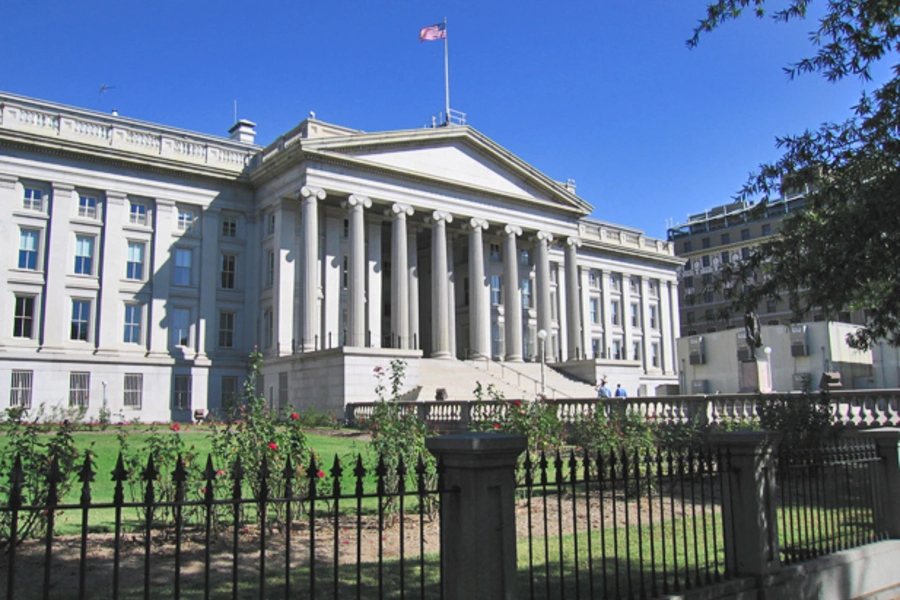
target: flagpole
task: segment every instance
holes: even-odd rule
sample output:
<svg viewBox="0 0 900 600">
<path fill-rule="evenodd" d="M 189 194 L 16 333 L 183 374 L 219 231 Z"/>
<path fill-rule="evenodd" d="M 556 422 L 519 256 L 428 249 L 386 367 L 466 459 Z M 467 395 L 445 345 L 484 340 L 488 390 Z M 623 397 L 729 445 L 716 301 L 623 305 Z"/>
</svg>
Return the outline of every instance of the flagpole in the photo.
<svg viewBox="0 0 900 600">
<path fill-rule="evenodd" d="M 449 83 L 449 72 L 448 49 L 448 42 L 447 19 L 445 16 L 444 23 L 444 45 L 445 79 L 445 122 L 448 126 L 450 123 L 450 106 Z"/>
</svg>

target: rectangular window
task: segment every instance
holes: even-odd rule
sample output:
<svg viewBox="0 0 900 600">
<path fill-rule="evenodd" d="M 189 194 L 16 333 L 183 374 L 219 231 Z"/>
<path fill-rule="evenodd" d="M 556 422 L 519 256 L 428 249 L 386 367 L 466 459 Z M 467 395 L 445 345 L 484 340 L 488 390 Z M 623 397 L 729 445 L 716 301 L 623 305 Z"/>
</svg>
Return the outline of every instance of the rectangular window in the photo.
<svg viewBox="0 0 900 600">
<path fill-rule="evenodd" d="M 708 255 L 703 255 L 701 261 L 702 259 L 702 266 L 705 267 L 709 267 L 711 263 L 710 256 Z"/>
<path fill-rule="evenodd" d="M 125 374 L 124 379 L 124 396 L 123 403 L 125 407 L 132 409 L 140 409 L 142 406 L 143 374 Z"/>
<path fill-rule="evenodd" d="M 730 233 L 724 233 L 722 234 L 721 235 L 721 243 L 722 245 L 726 245 L 730 243 Z"/>
<path fill-rule="evenodd" d="M 273 343 L 274 324 L 273 313 L 272 309 L 265 309 L 263 323 L 264 331 L 264 348 L 269 349 L 272 347 Z"/>
<path fill-rule="evenodd" d="M 613 272 L 610 276 L 610 286 L 613 291 L 620 292 L 622 291 L 622 282 L 621 275 Z"/>
<path fill-rule="evenodd" d="M 504 343 L 503 328 L 495 322 L 491 326 L 491 342 L 492 346 L 491 350 L 494 357 L 503 357 Z"/>
<path fill-rule="evenodd" d="M 751 249 L 748 247 L 745 247 L 741 248 L 741 258 L 745 260 L 750 258 L 751 253 Z"/>
<path fill-rule="evenodd" d="M 279 373 L 278 400 L 278 410 L 283 411 L 286 409 L 289 398 L 289 375 L 287 372 Z"/>
<path fill-rule="evenodd" d="M 619 316 L 619 305 L 618 301 L 612 301 L 610 307 L 611 308 L 610 313 L 610 320 L 612 325 L 620 325 Z"/>
<path fill-rule="evenodd" d="M 712 275 L 707 273 L 702 275 L 702 282 L 705 286 L 709 286 L 712 282 Z"/>
<path fill-rule="evenodd" d="M 745 241 L 750 239 L 750 230 L 748 229 L 742 229 L 741 232 L 741 240 Z"/>
<path fill-rule="evenodd" d="M 722 264 L 726 264 L 730 263 L 730 253 L 727 251 L 723 251 L 720 256 Z"/>
<path fill-rule="evenodd" d="M 236 405 L 238 396 L 238 378 L 235 376 L 223 376 L 221 380 L 221 404 L 227 415 L 229 415 Z"/>
<path fill-rule="evenodd" d="M 692 252 L 692 242 L 690 241 L 685 241 L 683 245 L 683 251 L 686 252 Z"/>
<path fill-rule="evenodd" d="M 97 197 L 79 195 L 78 216 L 90 219 L 97 219 Z"/>
<path fill-rule="evenodd" d="M 87 408 L 89 404 L 90 376 L 90 372 L 70 372 L 69 407 L 82 407 Z"/>
<path fill-rule="evenodd" d="M 591 338 L 591 346 L 592 356 L 595 358 L 602 358 L 601 351 L 601 338 Z"/>
<path fill-rule="evenodd" d="M 588 279 L 589 287 L 596 290 L 599 286 L 599 273 L 595 270 L 590 270 L 588 274 Z"/>
<path fill-rule="evenodd" d="M 501 262 L 501 248 L 500 244 L 491 243 L 489 246 L 490 254 L 490 258 L 491 262 Z"/>
<path fill-rule="evenodd" d="M 593 324 L 600 324 L 599 298 L 590 298 L 589 302 L 590 318 L 590 322 Z"/>
<path fill-rule="evenodd" d="M 640 281 L 637 277 L 633 277 L 629 279 L 629 289 L 632 294 L 640 294 Z"/>
<path fill-rule="evenodd" d="M 191 210 L 186 208 L 178 208 L 178 213 L 177 230 L 184 232 L 190 232 L 196 219 L 195 213 Z"/>
<path fill-rule="evenodd" d="M 557 295 L 555 290 L 551 292 L 550 302 L 551 316 L 551 320 L 556 321 L 558 318 L 558 311 L 557 306 L 558 308 Z"/>
<path fill-rule="evenodd" d="M 125 343 L 141 344 L 141 339 L 142 306 L 138 304 L 125 304 L 124 338 Z"/>
<path fill-rule="evenodd" d="M 11 407 L 31 408 L 32 402 L 32 393 L 33 371 L 27 370 L 13 370 L 11 374 L 10 399 L 9 403 Z"/>
<path fill-rule="evenodd" d="M 767 236 L 771 235 L 771 225 L 769 224 L 763 224 L 762 227 L 761 232 L 762 236 Z"/>
<path fill-rule="evenodd" d="M 18 269 L 37 270 L 38 266 L 38 252 L 40 233 L 38 230 L 28 229 L 22 229 L 20 232 L 20 237 L 18 261 Z"/>
<path fill-rule="evenodd" d="M 650 329 L 658 329 L 657 309 L 656 305 L 650 305 L 649 309 Z"/>
<path fill-rule="evenodd" d="M 693 276 L 689 276 L 684 278 L 683 283 L 686 288 L 690 288 L 694 286 L 694 281 Z"/>
<path fill-rule="evenodd" d="M 266 253 L 266 270 L 265 283 L 268 288 L 274 285 L 275 262 L 275 256 L 273 251 L 269 250 Z M 343 279 L 344 289 L 347 289 L 347 282 L 348 278 L 347 273 L 347 257 L 344 257 L 344 270 Z"/>
<path fill-rule="evenodd" d="M 492 305 L 499 305 L 502 303 L 501 286 L 501 276 L 497 275 L 491 275 L 491 301 Z"/>
<path fill-rule="evenodd" d="M 686 294 L 685 297 L 685 303 L 689 306 L 691 306 L 695 304 L 695 298 L 694 294 Z"/>
<path fill-rule="evenodd" d="M 640 342 L 633 342 L 632 347 L 633 350 L 632 355 L 633 360 L 637 361 L 641 360 L 641 346 Z"/>
<path fill-rule="evenodd" d="M 74 271 L 75 274 L 88 275 L 92 275 L 92 262 L 94 243 L 94 238 L 90 236 L 76 236 L 75 260 Z"/>
<path fill-rule="evenodd" d="M 190 310 L 183 308 L 175 308 L 172 312 L 172 344 L 175 346 L 181 346 L 190 347 Z"/>
<path fill-rule="evenodd" d="M 622 344 L 620 340 L 612 340 L 612 358 L 616 360 L 623 360 L 622 351 Z"/>
<path fill-rule="evenodd" d="M 174 384 L 173 405 L 175 410 L 190 410 L 191 406 L 192 384 L 191 379 L 191 375 L 174 375 Z"/>
<path fill-rule="evenodd" d="M 224 254 L 222 257 L 221 284 L 221 289 L 235 289 L 236 260 L 236 255 Z"/>
<path fill-rule="evenodd" d="M 714 292 L 708 291 L 704 293 L 704 303 L 710 303 L 714 302 Z"/>
<path fill-rule="evenodd" d="M 530 250 L 524 249 L 520 251 L 520 264 L 526 267 L 530 266 Z"/>
<path fill-rule="evenodd" d="M 145 244 L 141 242 L 128 242 L 128 251 L 126 269 L 126 279 L 143 281 L 143 268 L 145 248 Z"/>
<path fill-rule="evenodd" d="M 659 345 L 656 341 L 651 344 L 651 365 L 654 367 L 660 367 L 659 356 Z"/>
<path fill-rule="evenodd" d="M 527 309 L 531 308 L 531 281 L 528 279 L 526 279 L 521 281 L 522 293 L 522 308 Z"/>
<path fill-rule="evenodd" d="M 237 218 L 231 217 L 224 217 L 222 220 L 222 237 L 233 238 L 237 237 Z"/>
<path fill-rule="evenodd" d="M 710 248 L 711 245 L 711 241 L 709 237 L 705 237 L 701 239 L 701 245 L 702 249 L 706 249 Z"/>
<path fill-rule="evenodd" d="M 91 302 L 87 300 L 72 300 L 72 314 L 70 339 L 84 341 L 88 341 L 89 337 Z"/>
<path fill-rule="evenodd" d="M 344 219 L 343 222 L 342 233 L 342 237 L 346 239 L 347 238 L 349 237 L 349 219 Z"/>
<path fill-rule="evenodd" d="M 35 296 L 24 296 L 16 295 L 15 300 L 14 326 L 13 337 L 20 338 L 33 338 L 33 327 L 35 312 Z"/>
<path fill-rule="evenodd" d="M 219 315 L 219 330 L 218 345 L 222 348 L 234 348 L 235 312 L 221 311 Z"/>
<path fill-rule="evenodd" d="M 43 211 L 43 191 L 36 188 L 24 187 L 23 208 L 30 211 L 41 212 Z"/>
<path fill-rule="evenodd" d="M 175 249 L 175 256 L 174 283 L 177 285 L 191 285 L 192 253 L 190 249 Z"/>
<path fill-rule="evenodd" d="M 640 327 L 640 317 L 639 308 L 638 304 L 634 303 L 631 306 L 631 325 L 634 327 Z"/>
<path fill-rule="evenodd" d="M 273 214 L 268 215 L 267 221 L 268 225 L 267 234 L 270 236 L 275 234 L 276 226 L 276 216 L 273 212 Z"/>
<path fill-rule="evenodd" d="M 129 222 L 135 225 L 146 226 L 148 221 L 148 209 L 146 204 L 141 202 L 130 201 L 129 210 Z"/>
<path fill-rule="evenodd" d="M 695 321 L 696 317 L 695 318 L 695 313 L 692 311 L 688 311 L 686 314 L 687 323 L 692 325 Z"/>
</svg>

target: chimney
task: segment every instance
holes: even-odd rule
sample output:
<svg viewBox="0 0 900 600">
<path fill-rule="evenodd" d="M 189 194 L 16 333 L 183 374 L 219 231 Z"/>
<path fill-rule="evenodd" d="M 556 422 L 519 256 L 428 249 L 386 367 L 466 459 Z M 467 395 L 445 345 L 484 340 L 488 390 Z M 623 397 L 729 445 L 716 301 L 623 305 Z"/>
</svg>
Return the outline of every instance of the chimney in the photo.
<svg viewBox="0 0 900 600">
<path fill-rule="evenodd" d="M 231 139 L 242 143 L 246 143 L 250 144 L 254 143 L 256 132 L 254 128 L 256 124 L 250 121 L 241 118 L 229 131 Z"/>
</svg>

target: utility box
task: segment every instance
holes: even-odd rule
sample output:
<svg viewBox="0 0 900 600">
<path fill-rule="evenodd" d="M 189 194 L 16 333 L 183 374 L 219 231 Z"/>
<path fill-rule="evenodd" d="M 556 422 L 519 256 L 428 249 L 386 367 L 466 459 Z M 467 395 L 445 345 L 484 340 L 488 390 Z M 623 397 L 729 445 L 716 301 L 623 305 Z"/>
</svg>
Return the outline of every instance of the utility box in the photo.
<svg viewBox="0 0 900 600">
<path fill-rule="evenodd" d="M 706 364 L 705 353 L 704 338 L 701 336 L 695 337 L 689 339 L 689 363 L 692 365 Z"/>
</svg>

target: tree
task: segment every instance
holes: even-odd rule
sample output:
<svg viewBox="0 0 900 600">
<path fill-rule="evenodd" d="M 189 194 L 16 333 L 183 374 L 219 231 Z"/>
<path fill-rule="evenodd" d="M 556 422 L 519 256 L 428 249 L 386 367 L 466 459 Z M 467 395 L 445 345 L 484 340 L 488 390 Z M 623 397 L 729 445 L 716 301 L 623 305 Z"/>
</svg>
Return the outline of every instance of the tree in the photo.
<svg viewBox="0 0 900 600">
<path fill-rule="evenodd" d="M 726 266 L 721 282 L 729 282 L 730 310 L 741 314 L 758 306 L 763 299 L 787 297 L 799 318 L 818 308 L 830 319 L 843 310 L 865 310 L 866 325 L 847 339 L 851 346 L 866 350 L 881 339 L 900 346 L 900 171 L 900 66 L 896 63 L 900 45 L 900 0 L 830 0 L 816 30 L 809 35 L 816 53 L 784 69 L 791 78 L 804 73 L 818 73 L 833 82 L 853 75 L 869 81 L 871 66 L 882 60 L 893 60 L 891 78 L 868 95 L 864 93 L 845 121 L 824 124 L 818 129 L 775 139 L 784 156 L 774 163 L 761 165 L 739 192 L 739 199 L 760 199 L 760 209 L 790 186 L 808 190 L 806 209 L 782 220 L 779 236 L 755 248 L 747 260 Z M 711 4 L 687 44 L 695 48 L 702 35 L 750 10 L 759 18 L 766 16 L 766 0 L 719 0 Z M 788 0 L 786 7 L 771 13 L 776 23 L 806 18 L 810 0 Z"/>
</svg>

